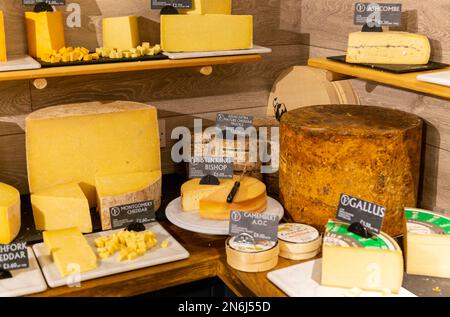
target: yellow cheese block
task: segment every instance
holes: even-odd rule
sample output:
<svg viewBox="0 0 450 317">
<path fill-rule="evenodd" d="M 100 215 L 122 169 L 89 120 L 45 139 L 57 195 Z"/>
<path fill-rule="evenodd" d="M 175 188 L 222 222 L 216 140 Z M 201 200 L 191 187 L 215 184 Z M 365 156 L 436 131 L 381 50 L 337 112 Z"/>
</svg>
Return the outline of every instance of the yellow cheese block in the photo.
<svg viewBox="0 0 450 317">
<path fill-rule="evenodd" d="M 193 0 L 192 5 L 192 9 L 180 9 L 179 12 L 183 14 L 195 14 L 199 15 L 208 14 L 220 14 L 231 15 L 232 7 L 232 0 Z"/>
<path fill-rule="evenodd" d="M 47 248 L 51 252 L 54 261 L 61 275 L 64 276 L 81 273 L 93 270 L 97 267 L 97 259 L 94 252 L 78 228 L 69 228 L 63 230 L 47 231 L 43 233 L 44 242 Z"/>
<path fill-rule="evenodd" d="M 26 137 L 28 176 L 31 194 L 61 184 L 77 182 L 88 199 L 90 207 L 96 207 L 95 176 L 124 173 L 132 173 L 146 171 L 161 171 L 159 133 L 156 108 L 144 104 L 122 101 L 115 102 L 98 102 L 51 107 L 36 111 L 28 116 L 26 120 Z"/>
<path fill-rule="evenodd" d="M 207 219 L 225 220 L 229 219 L 229 215 L 232 210 L 236 210 L 250 212 L 261 212 L 265 211 L 267 204 L 266 188 L 264 183 L 253 177 L 244 177 L 241 181 L 241 185 L 232 203 L 227 203 L 227 197 L 238 178 L 236 175 L 233 179 L 220 180 L 220 185 L 215 186 L 211 185 L 200 185 L 200 179 L 193 179 L 182 185 L 181 192 L 182 207 L 184 211 L 199 210 L 200 216 Z"/>
<path fill-rule="evenodd" d="M 252 16 L 246 15 L 161 15 L 161 46 L 164 51 L 171 52 L 215 51 L 241 49 L 249 49 L 253 47 L 253 23 Z"/>
<path fill-rule="evenodd" d="M 161 180 L 162 176 L 161 171 L 156 171 L 152 172 L 144 172 L 98 176 L 96 178 L 97 199 L 98 199 L 97 207 L 100 211 L 102 226 L 103 230 L 111 229 L 110 208 L 118 206 L 141 202 L 154 201 L 154 208 L 155 212 L 160 206 L 161 202 Z"/>
<path fill-rule="evenodd" d="M 30 56 L 40 58 L 45 54 L 51 54 L 54 50 L 58 50 L 65 46 L 63 15 L 63 12 L 41 12 L 37 13 L 33 12 L 25 12 L 28 44 L 28 52 Z"/>
<path fill-rule="evenodd" d="M 21 223 L 20 196 L 19 191 L 13 187 L 6 184 L 0 183 L 0 244 L 8 244 L 12 242 L 16 237 L 20 231 Z"/>
<path fill-rule="evenodd" d="M 411 208 L 406 208 L 405 212 L 406 218 L 405 246 L 406 260 L 406 270 L 408 274 L 421 275 L 445 278 L 450 278 L 450 218 L 430 211 Z"/>
<path fill-rule="evenodd" d="M 386 64 L 426 64 L 430 61 L 431 48 L 430 43 L 427 37 L 423 35 L 401 32 L 355 32 L 350 34 L 349 37 L 346 61 L 349 63 L 363 63 Z"/>
<path fill-rule="evenodd" d="M 6 33 L 5 29 L 4 16 L 3 11 L 0 11 L 0 62 L 4 62 L 7 61 L 7 57 L 6 40 Z"/>
<path fill-rule="evenodd" d="M 108 49 L 127 50 L 137 47 L 140 43 L 139 29 L 138 24 L 138 20 L 136 16 L 126 16 L 122 17 L 103 18 L 103 47 Z"/>
<path fill-rule="evenodd" d="M 341 223 L 329 221 L 326 227 L 326 232 L 324 237 L 323 248 L 322 271 L 321 284 L 327 286 L 349 288 L 358 288 L 370 291 L 378 291 L 389 290 L 393 293 L 398 293 L 401 287 L 403 279 L 403 258 L 401 249 L 395 241 L 390 237 L 383 233 L 374 238 L 365 239 L 348 231 L 348 225 Z"/>
<path fill-rule="evenodd" d="M 82 232 L 87 233 L 92 232 L 92 225 L 88 200 L 77 183 L 71 183 L 53 187 L 49 189 L 38 191 L 31 195 L 31 199 L 36 229 L 41 230 L 55 230 L 75 227 L 79 228 Z"/>
</svg>

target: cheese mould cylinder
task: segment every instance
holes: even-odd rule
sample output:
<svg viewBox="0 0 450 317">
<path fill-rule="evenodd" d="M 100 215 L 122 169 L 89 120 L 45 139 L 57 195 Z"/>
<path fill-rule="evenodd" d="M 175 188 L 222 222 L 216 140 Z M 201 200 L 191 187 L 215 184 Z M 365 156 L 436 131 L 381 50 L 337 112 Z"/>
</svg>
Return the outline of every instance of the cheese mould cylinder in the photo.
<svg viewBox="0 0 450 317">
<path fill-rule="evenodd" d="M 386 211 L 382 230 L 391 235 L 403 234 L 403 206 L 415 206 L 417 201 L 422 135 L 422 120 L 415 115 L 391 109 L 371 106 L 347 105 L 324 105 L 301 108 L 288 112 L 281 118 L 280 137 L 280 198 L 287 211 L 295 221 L 315 226 L 319 229 L 323 229 L 328 220 L 334 218 L 342 192 L 384 206 Z"/>
<path fill-rule="evenodd" d="M 319 253 L 321 244 L 321 237 L 319 231 L 313 227 L 307 225 L 295 223 L 285 223 L 278 226 L 278 240 L 280 247 L 280 255 L 281 257 L 293 260 L 305 260 L 313 258 Z"/>
<path fill-rule="evenodd" d="M 63 12 L 25 12 L 28 46 L 28 53 L 33 57 L 41 58 L 45 54 L 50 54 L 54 50 L 58 50 L 65 46 L 63 14 Z"/>
<path fill-rule="evenodd" d="M 251 15 L 232 15 L 209 14 L 205 15 L 161 15 L 161 46 L 164 51 L 171 52 L 218 51 L 244 49 L 249 49 L 253 47 L 253 20 Z"/>
<path fill-rule="evenodd" d="M 20 230 L 21 224 L 20 194 L 18 190 L 13 187 L 3 183 L 0 183 L 0 244 L 8 244 L 12 242 L 17 236 Z"/>
</svg>

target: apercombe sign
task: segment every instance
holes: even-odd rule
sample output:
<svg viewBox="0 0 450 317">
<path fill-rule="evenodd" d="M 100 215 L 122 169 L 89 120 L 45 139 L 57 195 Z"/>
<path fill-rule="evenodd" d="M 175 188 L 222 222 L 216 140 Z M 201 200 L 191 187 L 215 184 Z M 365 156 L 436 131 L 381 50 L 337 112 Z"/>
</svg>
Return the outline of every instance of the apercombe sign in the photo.
<svg viewBox="0 0 450 317">
<path fill-rule="evenodd" d="M 376 26 L 400 26 L 401 24 L 402 4 L 394 3 L 365 3 L 357 2 L 355 4 L 354 25 L 363 25 L 367 24 L 371 27 Z"/>
</svg>

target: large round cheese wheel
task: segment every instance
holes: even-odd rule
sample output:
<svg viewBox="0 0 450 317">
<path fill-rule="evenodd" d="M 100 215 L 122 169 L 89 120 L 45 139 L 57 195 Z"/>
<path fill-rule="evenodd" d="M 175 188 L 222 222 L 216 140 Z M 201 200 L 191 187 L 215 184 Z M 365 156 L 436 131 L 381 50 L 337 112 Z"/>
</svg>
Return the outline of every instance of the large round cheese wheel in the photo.
<svg viewBox="0 0 450 317">
<path fill-rule="evenodd" d="M 288 212 L 295 221 L 313 225 L 322 229 L 328 220 L 335 218 L 340 195 L 343 193 L 382 205 L 387 208 L 382 230 L 392 235 L 402 234 L 403 207 L 416 205 L 418 187 L 422 134 L 422 120 L 417 116 L 400 111 L 380 107 L 349 105 L 324 105 L 301 108 L 289 112 L 282 117 L 280 131 L 280 198 Z"/>
</svg>

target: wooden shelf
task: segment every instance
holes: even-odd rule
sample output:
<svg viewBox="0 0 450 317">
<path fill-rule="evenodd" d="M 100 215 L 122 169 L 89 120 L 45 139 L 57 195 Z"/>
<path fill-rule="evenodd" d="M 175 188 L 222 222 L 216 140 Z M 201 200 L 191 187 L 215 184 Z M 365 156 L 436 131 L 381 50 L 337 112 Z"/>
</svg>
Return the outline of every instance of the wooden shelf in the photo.
<svg viewBox="0 0 450 317">
<path fill-rule="evenodd" d="M 450 99 L 450 87 L 419 81 L 415 77 L 420 73 L 396 74 L 390 73 L 359 66 L 332 61 L 325 58 L 311 58 L 308 62 L 308 66 L 324 69 L 333 73 L 328 78 L 343 78 L 342 75 L 359 78 L 379 83 L 423 93 L 448 99 Z M 436 71 L 419 72 L 422 73 L 428 73 L 446 71 L 450 71 L 450 67 Z"/>
<path fill-rule="evenodd" d="M 199 68 L 200 73 L 203 67 L 210 67 L 216 65 L 244 63 L 261 61 L 262 57 L 256 53 L 251 55 L 229 56 L 200 58 L 176 60 L 163 60 L 145 61 L 101 64 L 96 64 L 77 66 L 70 66 L 43 68 L 40 69 L 0 72 L 0 81 L 28 80 L 33 79 L 41 79 L 57 77 L 86 75 L 125 72 L 166 69 L 183 68 Z M 212 72 L 206 71 L 205 76 Z"/>
</svg>

